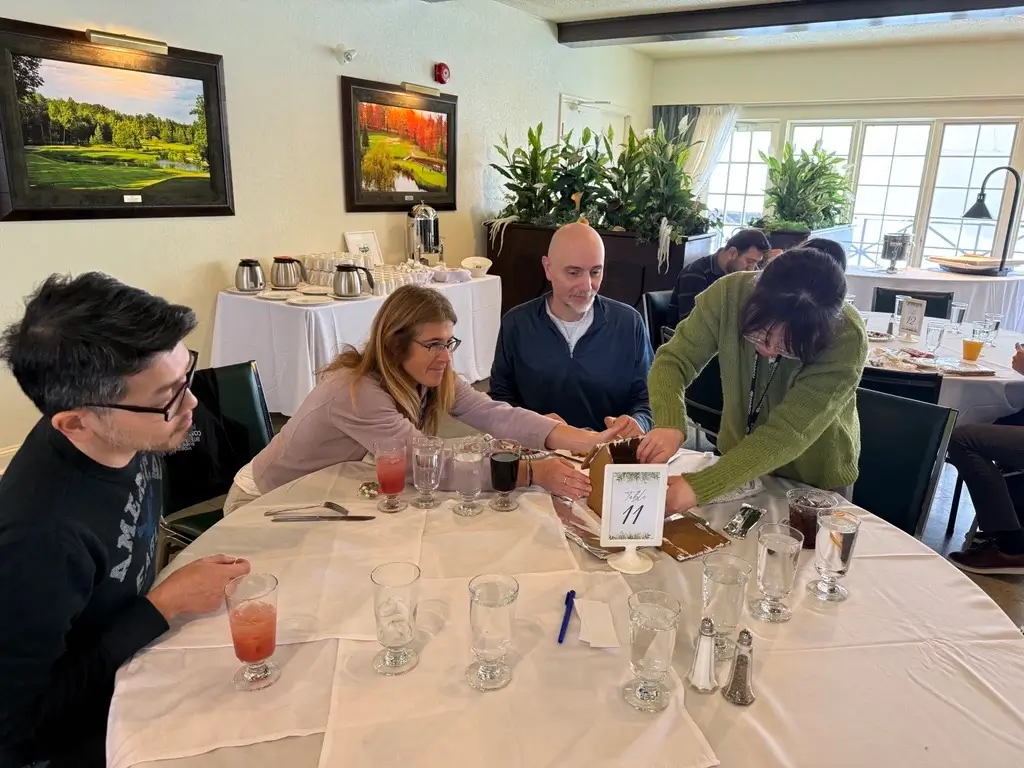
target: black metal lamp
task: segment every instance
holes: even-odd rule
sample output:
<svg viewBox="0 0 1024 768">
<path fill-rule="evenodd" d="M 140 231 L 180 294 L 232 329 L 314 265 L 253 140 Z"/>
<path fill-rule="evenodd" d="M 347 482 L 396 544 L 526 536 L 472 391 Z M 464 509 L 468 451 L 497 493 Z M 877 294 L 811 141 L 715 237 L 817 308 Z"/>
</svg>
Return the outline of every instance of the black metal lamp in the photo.
<svg viewBox="0 0 1024 768">
<path fill-rule="evenodd" d="M 986 196 L 985 187 L 990 177 L 999 170 L 1006 170 L 1012 175 L 1015 185 L 1010 214 L 1002 255 L 996 275 L 1006 275 L 1009 271 L 1004 264 L 1008 258 L 1015 232 L 1014 228 L 1015 218 L 1017 213 L 1022 181 L 1020 173 L 1009 166 L 996 167 L 986 175 L 975 203 L 964 213 L 963 218 L 970 219 L 993 220 L 993 217 L 985 202 Z"/>
</svg>

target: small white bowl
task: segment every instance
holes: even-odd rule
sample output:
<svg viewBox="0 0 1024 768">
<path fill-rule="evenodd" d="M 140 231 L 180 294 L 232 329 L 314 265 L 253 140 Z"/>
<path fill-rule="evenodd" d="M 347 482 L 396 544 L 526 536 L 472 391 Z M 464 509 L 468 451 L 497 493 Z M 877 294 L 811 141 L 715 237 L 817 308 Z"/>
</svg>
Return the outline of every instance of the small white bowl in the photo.
<svg viewBox="0 0 1024 768">
<path fill-rule="evenodd" d="M 441 271 L 442 270 L 433 271 L 433 281 L 438 282 L 448 282 L 451 273 L 447 270 Z"/>
<path fill-rule="evenodd" d="M 473 278 L 481 278 L 485 276 L 492 264 L 491 260 L 483 257 L 468 257 L 461 262 L 462 267 L 469 270 L 470 274 Z"/>
<path fill-rule="evenodd" d="M 471 272 L 467 269 L 455 269 L 448 272 L 448 282 L 456 283 L 467 282 L 471 280 Z"/>
</svg>

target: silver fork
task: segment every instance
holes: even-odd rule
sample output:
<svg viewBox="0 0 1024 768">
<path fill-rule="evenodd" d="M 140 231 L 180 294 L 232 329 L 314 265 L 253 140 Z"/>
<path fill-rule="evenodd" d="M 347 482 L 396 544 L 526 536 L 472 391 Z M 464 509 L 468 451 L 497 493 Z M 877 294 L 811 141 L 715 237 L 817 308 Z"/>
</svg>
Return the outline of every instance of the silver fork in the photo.
<svg viewBox="0 0 1024 768">
<path fill-rule="evenodd" d="M 344 516 L 351 513 L 348 509 L 331 501 L 325 501 L 321 503 L 306 505 L 288 508 L 277 508 L 266 511 L 264 515 L 270 517 L 285 513 L 289 513 L 300 510 L 313 509 L 326 509 L 337 513 Z"/>
</svg>

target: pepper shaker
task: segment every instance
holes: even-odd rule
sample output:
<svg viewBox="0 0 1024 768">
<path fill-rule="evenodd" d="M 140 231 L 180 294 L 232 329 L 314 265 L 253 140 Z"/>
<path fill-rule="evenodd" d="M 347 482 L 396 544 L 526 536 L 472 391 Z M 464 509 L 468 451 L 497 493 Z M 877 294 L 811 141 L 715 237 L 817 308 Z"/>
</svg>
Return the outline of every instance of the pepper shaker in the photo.
<svg viewBox="0 0 1024 768">
<path fill-rule="evenodd" d="M 753 664 L 752 649 L 752 635 L 748 629 L 742 629 L 738 636 L 735 655 L 729 681 L 722 690 L 722 694 L 725 699 L 736 705 L 748 706 L 754 702 L 756 698 L 752 690 L 752 668 Z"/>
<path fill-rule="evenodd" d="M 687 684 L 700 693 L 711 693 L 719 689 L 716 677 L 715 658 L 715 632 L 713 620 L 709 617 L 704 617 L 701 622 L 695 656 L 686 679 Z"/>
</svg>

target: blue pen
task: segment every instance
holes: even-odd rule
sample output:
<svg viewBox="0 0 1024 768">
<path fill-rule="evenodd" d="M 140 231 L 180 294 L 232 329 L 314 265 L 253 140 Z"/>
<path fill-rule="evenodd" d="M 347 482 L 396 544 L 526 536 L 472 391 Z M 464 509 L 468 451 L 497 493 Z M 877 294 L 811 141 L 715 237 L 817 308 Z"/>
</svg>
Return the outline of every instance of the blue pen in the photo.
<svg viewBox="0 0 1024 768">
<path fill-rule="evenodd" d="M 571 590 L 566 594 L 565 601 L 565 609 L 558 637 L 558 643 L 562 644 L 564 640 L 572 613 L 574 604 L 575 594 L 575 590 Z"/>
</svg>

